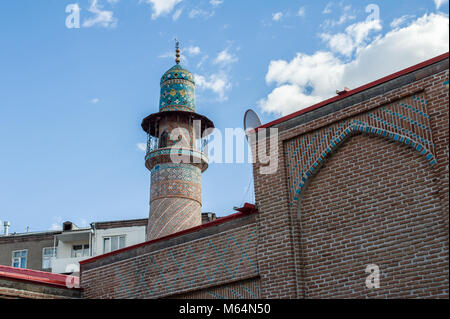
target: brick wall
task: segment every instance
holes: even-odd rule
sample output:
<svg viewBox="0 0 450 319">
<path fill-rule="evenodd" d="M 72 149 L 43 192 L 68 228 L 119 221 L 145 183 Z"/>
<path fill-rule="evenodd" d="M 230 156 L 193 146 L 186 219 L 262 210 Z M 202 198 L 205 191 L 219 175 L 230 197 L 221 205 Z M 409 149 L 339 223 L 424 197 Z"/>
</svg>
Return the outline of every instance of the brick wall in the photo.
<svg viewBox="0 0 450 319">
<path fill-rule="evenodd" d="M 255 195 L 259 211 L 258 222 L 260 237 L 258 245 L 262 298 L 340 297 L 448 297 L 448 268 L 448 57 L 437 62 L 374 86 L 306 113 L 272 125 L 279 130 L 278 151 L 278 168 L 276 174 L 261 174 L 259 162 L 254 165 Z M 365 265 L 380 262 L 381 288 L 376 292 L 365 290 Z M 263 147 L 264 139 L 260 139 L 257 147 Z"/>
<path fill-rule="evenodd" d="M 81 263 L 81 286 L 84 290 L 84 298 L 160 298 L 182 293 L 187 293 L 254 277 L 258 275 L 258 268 L 256 253 L 257 232 L 255 222 L 255 215 L 245 215 L 240 218 L 218 223 L 207 227 L 202 227 L 197 231 L 167 239 L 151 242 L 135 247 L 127 248 L 121 252 L 85 263 Z"/>
<path fill-rule="evenodd" d="M 260 282 L 259 278 L 253 278 L 251 279 L 234 282 L 220 286 L 216 286 L 205 289 L 199 290 L 185 294 L 171 296 L 168 298 L 183 299 L 260 299 Z"/>
<path fill-rule="evenodd" d="M 308 298 L 388 297 L 392 298 L 448 296 L 448 255 L 445 228 L 441 227 L 443 222 L 437 189 L 432 170 L 421 155 L 398 143 L 377 137 L 360 134 L 351 138 L 333 154 L 305 190 L 299 206 L 299 223 L 296 239 L 300 243 L 299 260 L 302 270 L 299 275 L 303 295 Z M 365 267 L 370 264 L 376 264 L 380 271 L 380 289 L 367 289 L 365 285 Z"/>
</svg>

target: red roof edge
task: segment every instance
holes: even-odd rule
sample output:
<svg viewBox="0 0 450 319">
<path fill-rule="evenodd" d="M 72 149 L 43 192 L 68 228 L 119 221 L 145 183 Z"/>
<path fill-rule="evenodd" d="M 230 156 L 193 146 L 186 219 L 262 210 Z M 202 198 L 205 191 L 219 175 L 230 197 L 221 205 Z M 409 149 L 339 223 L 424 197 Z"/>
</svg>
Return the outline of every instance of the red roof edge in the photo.
<svg viewBox="0 0 450 319">
<path fill-rule="evenodd" d="M 79 277 L 75 276 L 71 276 L 40 271 L 13 267 L 0 265 L 0 278 L 12 279 L 15 280 L 26 281 L 34 283 L 55 286 L 70 289 L 81 289 L 79 288 L 72 288 L 68 287 L 67 283 L 71 284 L 75 287 L 79 287 Z"/>
<path fill-rule="evenodd" d="M 203 229 L 224 223 L 232 220 L 237 219 L 253 214 L 258 213 L 258 211 L 255 205 L 247 203 L 245 203 L 243 207 L 235 209 L 239 212 L 224 217 L 220 217 L 210 222 L 175 233 L 159 238 L 141 243 L 131 246 L 127 247 L 104 254 L 80 261 L 80 265 L 88 263 L 130 250 L 149 245 L 166 240 L 177 237 Z"/>
<path fill-rule="evenodd" d="M 303 114 L 314 110 L 323 106 L 360 92 L 376 86 L 393 79 L 412 72 L 448 58 L 449 58 L 449 52 L 448 52 L 422 62 L 379 79 L 354 89 L 350 90 L 328 99 L 313 105 L 309 107 L 290 114 L 265 124 L 258 127 L 249 133 L 257 132 L 260 129 L 267 128 L 286 121 L 293 118 Z"/>
</svg>

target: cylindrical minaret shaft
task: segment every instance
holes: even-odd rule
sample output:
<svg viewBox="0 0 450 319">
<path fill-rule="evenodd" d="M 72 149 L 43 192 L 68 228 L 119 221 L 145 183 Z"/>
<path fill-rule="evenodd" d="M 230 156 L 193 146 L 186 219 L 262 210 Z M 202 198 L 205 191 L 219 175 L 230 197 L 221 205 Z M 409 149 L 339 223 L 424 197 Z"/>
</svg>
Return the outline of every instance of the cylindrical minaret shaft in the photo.
<svg viewBox="0 0 450 319">
<path fill-rule="evenodd" d="M 148 229 L 148 235 L 149 239 L 159 238 L 179 231 L 197 226 L 201 224 L 201 169 L 195 166 L 188 164 L 183 164 L 163 163 L 155 166 L 151 172 L 151 190 L 150 215 Z"/>
<path fill-rule="evenodd" d="M 152 114 L 143 120 L 142 127 L 149 135 L 149 140 L 147 152 L 145 165 L 151 172 L 150 212 L 146 239 L 150 240 L 166 236 L 201 224 L 201 175 L 208 165 L 207 157 L 196 145 L 196 141 L 206 129 L 214 127 L 213 123 L 205 117 L 195 113 L 195 83 L 191 73 L 179 65 L 179 49 L 177 44 L 177 53 L 176 64 L 161 77 L 161 90 L 159 112 Z M 200 121 L 199 132 L 194 129 L 196 121 Z"/>
</svg>

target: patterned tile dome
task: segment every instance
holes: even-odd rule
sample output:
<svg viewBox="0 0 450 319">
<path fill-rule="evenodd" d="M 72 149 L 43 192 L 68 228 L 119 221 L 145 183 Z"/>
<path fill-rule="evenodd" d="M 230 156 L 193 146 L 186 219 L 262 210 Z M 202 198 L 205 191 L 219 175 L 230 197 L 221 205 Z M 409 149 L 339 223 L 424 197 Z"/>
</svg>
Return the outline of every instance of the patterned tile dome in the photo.
<svg viewBox="0 0 450 319">
<path fill-rule="evenodd" d="M 161 79 L 160 103 L 159 108 L 160 112 L 165 111 L 182 111 L 195 112 L 195 84 L 193 76 L 190 72 L 178 64 L 177 64 L 164 73 Z"/>
</svg>

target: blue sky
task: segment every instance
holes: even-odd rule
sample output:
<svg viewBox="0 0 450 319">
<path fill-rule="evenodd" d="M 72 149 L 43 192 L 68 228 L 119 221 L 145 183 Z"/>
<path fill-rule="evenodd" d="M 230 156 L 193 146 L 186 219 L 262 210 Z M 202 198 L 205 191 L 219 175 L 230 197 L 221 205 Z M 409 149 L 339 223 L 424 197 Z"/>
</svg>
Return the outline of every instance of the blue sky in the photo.
<svg viewBox="0 0 450 319">
<path fill-rule="evenodd" d="M 265 123 L 330 97 L 345 86 L 353 88 L 448 51 L 448 0 L 371 1 L 267 1 L 245 0 L 16 0 L 0 1 L 0 221 L 10 220 L 12 232 L 24 232 L 27 226 L 33 231 L 50 229 L 69 219 L 82 227 L 93 221 L 141 218 L 148 216 L 150 174 L 144 166 L 144 153 L 140 148 L 147 138 L 139 125 L 144 117 L 158 110 L 160 76 L 173 65 L 174 37 L 180 40 L 183 55 L 182 64 L 195 74 L 197 85 L 197 111 L 209 117 L 219 129 L 241 127 L 245 109 L 254 108 Z M 212 211 L 221 216 L 233 213 L 233 208 L 253 199 L 250 164 L 213 164 L 203 175 L 203 211 Z M 66 28 L 66 6 L 75 3 L 80 10 L 80 28 Z"/>
</svg>

